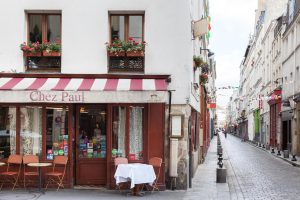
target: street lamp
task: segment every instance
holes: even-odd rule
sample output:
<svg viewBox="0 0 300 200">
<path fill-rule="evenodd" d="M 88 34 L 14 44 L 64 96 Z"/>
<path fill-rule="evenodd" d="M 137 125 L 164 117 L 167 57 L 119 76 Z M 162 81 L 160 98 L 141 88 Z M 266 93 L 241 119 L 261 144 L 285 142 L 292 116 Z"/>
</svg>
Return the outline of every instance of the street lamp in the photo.
<svg viewBox="0 0 300 200">
<path fill-rule="evenodd" d="M 209 50 L 211 49 L 201 48 L 200 46 L 200 55 L 202 52 L 202 50 L 204 50 L 208 51 L 208 57 L 210 57 L 214 55 L 214 53 Z"/>
</svg>

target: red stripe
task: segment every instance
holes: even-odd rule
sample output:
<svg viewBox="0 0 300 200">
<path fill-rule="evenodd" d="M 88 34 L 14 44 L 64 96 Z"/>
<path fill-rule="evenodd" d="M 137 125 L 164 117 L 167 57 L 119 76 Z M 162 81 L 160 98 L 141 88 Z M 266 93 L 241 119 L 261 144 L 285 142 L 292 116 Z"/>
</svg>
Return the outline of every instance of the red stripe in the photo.
<svg viewBox="0 0 300 200">
<path fill-rule="evenodd" d="M 104 89 L 106 91 L 115 91 L 117 89 L 118 81 L 120 79 L 107 79 Z"/>
<path fill-rule="evenodd" d="M 48 79 L 49 78 L 38 78 L 27 88 L 25 89 L 28 90 L 35 90 L 41 88 L 45 83 Z"/>
<path fill-rule="evenodd" d="M 89 91 L 93 84 L 95 80 L 96 79 L 83 79 L 82 83 L 81 84 L 78 89 L 80 91 Z"/>
<path fill-rule="evenodd" d="M 142 79 L 131 79 L 130 86 L 130 90 L 133 91 L 139 91 L 143 90 L 142 81 Z"/>
<path fill-rule="evenodd" d="M 155 86 L 157 91 L 163 91 L 167 90 L 167 86 L 166 81 L 165 79 L 156 79 L 155 82 Z"/>
<path fill-rule="evenodd" d="M 57 84 L 52 90 L 64 90 L 65 88 L 71 80 L 71 78 L 60 78 L 60 79 Z"/>
<path fill-rule="evenodd" d="M 25 78 L 13 78 L 11 79 L 6 83 L 2 86 L 1 85 L 0 90 L 9 90 L 13 88 L 15 86 L 21 81 Z"/>
</svg>

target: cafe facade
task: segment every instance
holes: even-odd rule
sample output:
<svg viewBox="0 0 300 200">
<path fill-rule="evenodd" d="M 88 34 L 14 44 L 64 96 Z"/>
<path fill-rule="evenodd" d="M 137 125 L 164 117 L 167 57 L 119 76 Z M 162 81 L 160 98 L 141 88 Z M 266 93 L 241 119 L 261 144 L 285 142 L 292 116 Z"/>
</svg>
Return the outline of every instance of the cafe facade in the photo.
<svg viewBox="0 0 300 200">
<path fill-rule="evenodd" d="M 69 159 L 64 185 L 71 188 L 75 185 L 93 185 L 104 186 L 108 188 L 115 188 L 114 170 L 114 157 L 127 157 L 130 163 L 147 163 L 150 157 L 164 157 L 165 117 L 165 109 L 168 96 L 166 79 L 169 77 L 164 75 L 154 76 L 143 76 L 133 77 L 123 76 L 114 77 L 79 75 L 59 75 L 48 77 L 44 75 L 26 75 L 6 74 L 6 77 L 0 77 L 0 113 L 1 143 L 2 157 L 7 158 L 9 154 L 27 154 L 38 155 L 43 162 L 52 162 L 55 155 L 67 155 Z M 165 188 L 165 176 L 163 172 L 159 181 L 161 189 Z M 162 168 L 164 172 L 164 163 Z"/>
</svg>

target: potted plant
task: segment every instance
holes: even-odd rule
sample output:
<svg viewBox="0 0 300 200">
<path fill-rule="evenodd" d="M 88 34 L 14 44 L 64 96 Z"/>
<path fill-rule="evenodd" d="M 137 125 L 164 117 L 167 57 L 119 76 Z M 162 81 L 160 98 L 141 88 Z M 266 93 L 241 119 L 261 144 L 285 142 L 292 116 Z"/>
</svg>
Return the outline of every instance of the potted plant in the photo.
<svg viewBox="0 0 300 200">
<path fill-rule="evenodd" d="M 109 42 L 104 43 L 106 44 L 108 54 L 110 57 L 114 57 L 125 56 L 125 52 L 127 48 L 126 42 L 122 41 L 118 39 L 116 39 L 111 42 L 113 43 L 107 43 Z"/>
<path fill-rule="evenodd" d="M 202 73 L 200 76 L 200 84 L 203 85 L 207 83 L 208 79 L 208 74 L 206 73 Z"/>
<path fill-rule="evenodd" d="M 24 55 L 24 56 L 29 57 L 41 57 L 42 55 L 42 45 L 38 42 L 33 43 L 29 42 L 27 45 L 26 42 L 25 42 L 20 45 L 20 49 L 23 51 Z"/>
<path fill-rule="evenodd" d="M 202 64 L 204 63 L 201 57 L 199 56 L 193 56 L 194 66 L 194 68 L 201 67 Z"/>
<path fill-rule="evenodd" d="M 50 43 L 44 42 L 43 45 L 43 56 L 53 56 L 57 57 L 61 56 L 61 45 L 57 43 L 53 42 L 54 43 Z"/>
<path fill-rule="evenodd" d="M 129 38 L 128 43 L 127 41 L 126 55 L 129 57 L 143 57 L 144 55 L 146 43 L 145 41 L 141 42 L 136 42 L 133 38 Z"/>
</svg>

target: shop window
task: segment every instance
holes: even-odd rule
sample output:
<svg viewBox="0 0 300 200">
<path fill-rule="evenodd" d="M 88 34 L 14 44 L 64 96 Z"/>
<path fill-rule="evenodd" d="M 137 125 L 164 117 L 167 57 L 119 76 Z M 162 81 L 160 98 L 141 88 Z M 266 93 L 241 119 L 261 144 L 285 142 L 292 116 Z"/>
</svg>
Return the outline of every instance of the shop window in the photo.
<svg viewBox="0 0 300 200">
<path fill-rule="evenodd" d="M 135 160 L 143 160 L 143 147 L 144 141 L 143 143 L 144 136 L 143 138 L 144 124 L 143 126 L 144 120 L 144 116 L 143 107 L 135 106 L 114 106 L 113 109 L 113 122 L 112 126 L 113 130 L 112 143 L 112 157 L 126 157 L 130 160 L 134 161 Z"/>
<path fill-rule="evenodd" d="M 126 108 L 121 106 L 116 106 L 118 107 L 113 107 L 113 122 L 112 126 L 113 130 L 112 145 L 112 155 L 115 156 L 122 157 L 126 157 L 125 144 L 125 140 L 126 120 Z"/>
<path fill-rule="evenodd" d="M 80 133 L 78 137 L 79 145 L 79 158 L 106 158 L 106 111 L 104 107 L 89 107 L 82 106 L 80 109 Z"/>
<path fill-rule="evenodd" d="M 20 110 L 20 123 L 21 121 L 20 130 L 20 154 L 23 155 L 40 155 L 42 151 L 42 108 L 40 107 L 21 107 Z"/>
<path fill-rule="evenodd" d="M 129 159 L 136 160 L 142 160 L 143 158 L 143 108 L 141 107 L 131 107 L 130 112 L 130 148 Z"/>
<path fill-rule="evenodd" d="M 117 41 L 123 42 L 134 41 L 134 44 L 142 44 L 144 40 L 143 34 L 144 30 L 144 14 L 110 14 L 110 41 L 112 44 Z M 144 50 L 140 51 L 134 51 L 134 53 L 130 52 L 123 49 L 123 52 L 112 52 L 108 53 L 109 61 L 108 66 L 109 64 L 109 71 L 131 71 L 138 72 L 136 71 L 143 72 L 144 70 Z"/>
<path fill-rule="evenodd" d="M 49 160 L 53 160 L 53 157 L 57 155 L 63 155 L 67 156 L 69 151 L 69 147 L 68 140 L 69 142 L 68 123 L 68 108 L 66 107 L 47 107 L 46 110 L 46 159 Z"/>
<path fill-rule="evenodd" d="M 8 158 L 10 154 L 16 154 L 16 108 L 14 107 L 0 107 L 0 159 L 4 158 Z"/>
<path fill-rule="evenodd" d="M 43 44 L 41 47 L 41 53 L 37 54 L 31 54 L 33 53 L 28 54 L 24 53 L 25 61 L 25 65 L 27 70 L 60 70 L 61 66 L 61 16 L 60 14 L 28 14 L 28 43 L 34 43 L 38 42 L 40 45 Z M 48 48 L 45 47 L 48 46 Z"/>
</svg>

